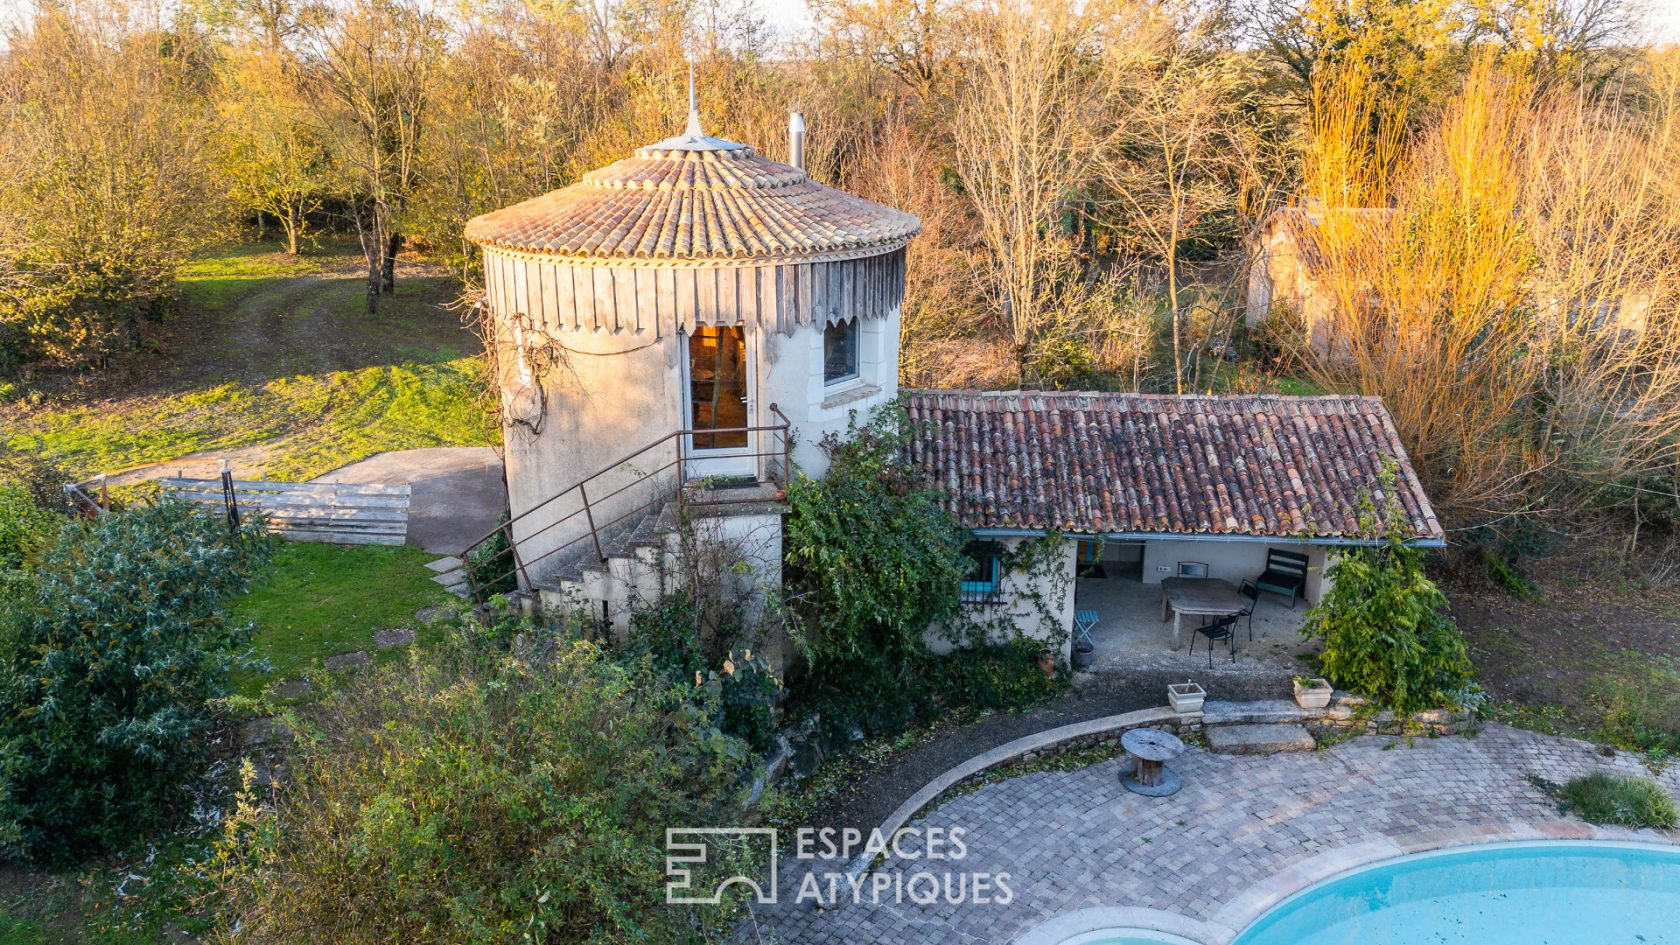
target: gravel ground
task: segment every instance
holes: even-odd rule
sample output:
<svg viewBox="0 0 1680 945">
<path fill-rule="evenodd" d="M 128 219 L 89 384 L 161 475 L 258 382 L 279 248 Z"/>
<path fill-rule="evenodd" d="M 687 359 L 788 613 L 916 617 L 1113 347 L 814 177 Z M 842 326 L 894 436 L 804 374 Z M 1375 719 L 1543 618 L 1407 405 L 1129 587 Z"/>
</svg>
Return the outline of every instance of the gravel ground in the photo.
<svg viewBox="0 0 1680 945">
<path fill-rule="evenodd" d="M 1184 669 L 1165 671 L 1137 671 L 1082 674 L 1070 691 L 1047 704 L 1026 712 L 993 714 L 966 725 L 944 729 L 884 758 L 880 763 L 862 771 L 829 804 L 810 818 L 813 826 L 852 827 L 867 831 L 877 826 L 906 799 L 939 774 L 976 755 L 1026 735 L 1077 722 L 1165 705 L 1165 685 L 1186 679 Z M 1290 692 L 1290 674 L 1278 671 L 1261 674 L 1193 674 L 1208 690 L 1208 699 L 1240 701 L 1283 698 Z"/>
</svg>

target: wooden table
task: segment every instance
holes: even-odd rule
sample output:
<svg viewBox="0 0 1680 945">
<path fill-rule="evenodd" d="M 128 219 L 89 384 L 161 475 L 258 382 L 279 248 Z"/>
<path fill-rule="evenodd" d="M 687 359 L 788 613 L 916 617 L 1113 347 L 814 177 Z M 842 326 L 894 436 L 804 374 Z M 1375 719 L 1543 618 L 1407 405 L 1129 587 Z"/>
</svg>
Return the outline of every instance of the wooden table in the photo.
<svg viewBox="0 0 1680 945">
<path fill-rule="evenodd" d="M 1171 733 L 1161 729 L 1140 728 L 1127 731 L 1121 736 L 1121 747 L 1136 760 L 1132 773 L 1122 772 L 1119 778 L 1122 785 L 1133 792 L 1149 796 L 1166 796 L 1176 792 L 1181 785 L 1177 776 L 1165 767 L 1165 762 L 1177 757 L 1183 752 L 1184 746 L 1181 740 Z"/>
<path fill-rule="evenodd" d="M 1181 617 L 1185 614 L 1200 616 L 1222 617 L 1239 613 L 1245 609 L 1245 602 L 1235 586 L 1224 580 L 1208 578 L 1170 577 L 1162 581 L 1163 622 L 1171 616 L 1173 623 L 1172 649 L 1176 650 L 1181 647 Z"/>
</svg>

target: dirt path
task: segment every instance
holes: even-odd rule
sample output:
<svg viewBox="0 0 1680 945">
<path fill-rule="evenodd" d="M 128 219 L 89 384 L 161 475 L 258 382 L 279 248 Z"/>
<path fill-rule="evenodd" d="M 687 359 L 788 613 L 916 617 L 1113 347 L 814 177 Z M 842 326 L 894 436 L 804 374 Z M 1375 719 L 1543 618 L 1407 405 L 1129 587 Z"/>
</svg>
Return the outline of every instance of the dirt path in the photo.
<svg viewBox="0 0 1680 945">
<path fill-rule="evenodd" d="M 1623 655 L 1680 659 L 1680 584 L 1664 574 L 1662 556 L 1657 550 L 1629 562 L 1611 549 L 1589 541 L 1577 541 L 1547 557 L 1526 562 L 1525 569 L 1535 583 L 1535 594 L 1525 597 L 1492 585 L 1478 575 L 1452 575 L 1442 582 L 1468 643 L 1480 682 L 1497 698 L 1532 704 L 1553 704 L 1587 710 L 1591 685 Z"/>
</svg>

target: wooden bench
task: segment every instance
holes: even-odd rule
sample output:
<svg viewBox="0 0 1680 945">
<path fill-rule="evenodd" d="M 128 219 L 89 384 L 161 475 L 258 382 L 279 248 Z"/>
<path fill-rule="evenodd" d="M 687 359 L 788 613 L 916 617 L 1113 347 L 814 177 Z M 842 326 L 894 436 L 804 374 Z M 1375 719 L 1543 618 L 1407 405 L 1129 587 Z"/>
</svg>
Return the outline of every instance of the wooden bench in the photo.
<svg viewBox="0 0 1680 945">
<path fill-rule="evenodd" d="M 1259 590 L 1289 596 L 1291 609 L 1304 591 L 1305 580 L 1309 569 L 1309 557 L 1304 554 L 1276 549 L 1268 549 L 1265 572 L 1253 582 Z"/>
</svg>

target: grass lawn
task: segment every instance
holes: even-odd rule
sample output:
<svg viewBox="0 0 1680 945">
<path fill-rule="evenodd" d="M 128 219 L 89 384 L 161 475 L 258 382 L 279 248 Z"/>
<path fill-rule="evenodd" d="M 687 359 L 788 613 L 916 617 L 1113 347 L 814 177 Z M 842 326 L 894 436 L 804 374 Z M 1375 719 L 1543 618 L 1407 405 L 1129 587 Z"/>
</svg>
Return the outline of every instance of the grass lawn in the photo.
<svg viewBox="0 0 1680 945">
<path fill-rule="evenodd" d="M 136 355 L 120 369 L 90 380 L 57 378 L 33 391 L 13 390 L 0 407 L 0 447 L 44 456 L 78 477 L 207 452 L 248 450 L 248 463 L 276 479 L 306 479 L 382 451 L 422 447 L 493 445 L 499 440 L 491 418 L 481 405 L 482 380 L 476 341 L 448 307 L 458 291 L 449 276 L 420 264 L 400 269 L 396 294 L 381 297 L 379 315 L 365 314 L 365 285 L 355 244 L 331 243 L 314 256 L 291 257 L 265 246 L 225 246 L 192 261 L 178 275 L 182 312 L 161 327 L 153 356 Z"/>
<path fill-rule="evenodd" d="M 235 606 L 234 617 L 257 624 L 256 648 L 271 663 L 271 673 L 245 673 L 235 681 L 239 694 L 256 696 L 269 681 L 298 677 L 316 661 L 339 653 L 366 650 L 377 659 L 391 659 L 404 649 L 377 650 L 371 641 L 374 631 L 406 627 L 416 630 L 418 646 L 432 641 L 438 632 L 415 621 L 415 610 L 456 600 L 430 579 L 433 573 L 423 565 L 437 556 L 406 546 L 350 546 L 283 541 L 268 574 Z"/>
</svg>

